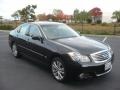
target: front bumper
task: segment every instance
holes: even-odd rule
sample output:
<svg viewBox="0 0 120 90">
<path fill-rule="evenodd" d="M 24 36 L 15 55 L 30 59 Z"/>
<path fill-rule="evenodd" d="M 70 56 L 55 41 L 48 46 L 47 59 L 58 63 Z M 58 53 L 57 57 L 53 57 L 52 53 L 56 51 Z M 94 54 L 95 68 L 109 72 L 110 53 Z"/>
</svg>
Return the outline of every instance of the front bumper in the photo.
<svg viewBox="0 0 120 90">
<path fill-rule="evenodd" d="M 96 76 L 100 76 L 104 75 L 108 73 L 112 70 L 112 66 L 111 64 L 111 68 L 106 71 L 102 73 L 96 74 Z"/>
<path fill-rule="evenodd" d="M 104 75 L 108 73 L 112 70 L 112 65 L 114 58 L 114 54 L 109 60 L 101 63 L 90 63 L 84 64 L 80 63 L 82 64 L 75 62 L 74 63 L 71 59 L 70 61 L 70 57 L 68 61 L 67 59 L 68 62 L 67 63 L 67 68 L 70 73 L 80 75 L 82 73 L 93 75 L 98 76 Z M 105 68 L 107 63 L 111 63 L 110 65 L 106 70 Z"/>
<path fill-rule="evenodd" d="M 112 70 L 112 64 L 110 64 L 108 68 L 106 70 L 105 68 L 107 63 L 112 63 L 110 62 L 108 62 L 104 64 L 99 66 L 91 66 L 85 67 L 81 67 L 81 72 L 80 73 L 90 74 L 91 75 L 100 76 L 104 75 L 108 73 Z"/>
</svg>

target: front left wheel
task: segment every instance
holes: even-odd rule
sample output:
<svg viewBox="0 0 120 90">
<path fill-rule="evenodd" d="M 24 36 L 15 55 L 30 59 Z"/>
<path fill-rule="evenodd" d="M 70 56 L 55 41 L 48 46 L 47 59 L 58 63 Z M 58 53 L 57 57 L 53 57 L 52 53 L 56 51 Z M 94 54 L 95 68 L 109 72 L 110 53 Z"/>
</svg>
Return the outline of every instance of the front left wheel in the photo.
<svg viewBox="0 0 120 90">
<path fill-rule="evenodd" d="M 67 74 L 64 62 L 60 59 L 62 58 L 56 57 L 54 58 L 53 59 L 51 65 L 51 69 L 53 77 L 57 80 L 57 81 L 62 82 L 66 81 L 67 77 Z"/>
<path fill-rule="evenodd" d="M 20 55 L 18 51 L 17 46 L 15 43 L 13 43 L 11 48 L 12 50 L 12 52 L 13 56 L 17 58 L 21 56 Z"/>
</svg>

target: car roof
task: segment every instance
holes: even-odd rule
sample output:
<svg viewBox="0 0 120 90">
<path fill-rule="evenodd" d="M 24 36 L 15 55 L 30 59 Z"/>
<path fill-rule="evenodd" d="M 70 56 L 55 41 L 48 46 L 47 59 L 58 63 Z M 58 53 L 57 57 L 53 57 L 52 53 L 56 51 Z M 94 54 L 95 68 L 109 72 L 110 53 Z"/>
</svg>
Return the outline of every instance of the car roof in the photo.
<svg viewBox="0 0 120 90">
<path fill-rule="evenodd" d="M 31 22 L 32 24 L 43 25 L 47 25 L 60 24 L 64 24 L 62 23 L 56 22 L 44 21 L 41 21 L 37 22 Z"/>
</svg>

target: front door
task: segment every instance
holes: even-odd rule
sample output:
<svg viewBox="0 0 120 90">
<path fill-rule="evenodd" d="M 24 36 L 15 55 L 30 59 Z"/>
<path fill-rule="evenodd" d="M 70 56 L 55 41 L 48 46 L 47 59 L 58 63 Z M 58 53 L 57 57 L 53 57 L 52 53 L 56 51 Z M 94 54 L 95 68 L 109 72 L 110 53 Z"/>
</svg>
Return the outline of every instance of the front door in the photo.
<svg viewBox="0 0 120 90">
<path fill-rule="evenodd" d="M 32 57 L 33 57 L 40 61 L 41 62 L 45 63 L 46 59 L 45 52 L 46 48 L 46 44 L 44 40 L 43 43 L 41 40 L 42 36 L 41 32 L 38 26 L 36 25 L 32 25 L 30 26 L 29 37 L 29 41 L 28 39 L 29 45 L 28 46 L 31 52 Z M 35 39 L 36 38 L 38 39 Z"/>
</svg>

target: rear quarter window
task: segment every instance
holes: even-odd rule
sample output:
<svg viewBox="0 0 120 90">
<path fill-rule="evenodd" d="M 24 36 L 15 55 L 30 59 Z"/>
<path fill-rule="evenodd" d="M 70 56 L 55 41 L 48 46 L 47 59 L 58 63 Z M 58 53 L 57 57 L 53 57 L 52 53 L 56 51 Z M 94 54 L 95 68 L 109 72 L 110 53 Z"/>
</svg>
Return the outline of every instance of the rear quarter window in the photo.
<svg viewBox="0 0 120 90">
<path fill-rule="evenodd" d="M 21 35 L 25 35 L 29 30 L 29 26 L 31 25 L 27 24 L 23 24 L 18 31 Z"/>
<path fill-rule="evenodd" d="M 20 33 L 21 26 L 19 26 L 15 29 L 17 32 L 18 33 Z"/>
</svg>

